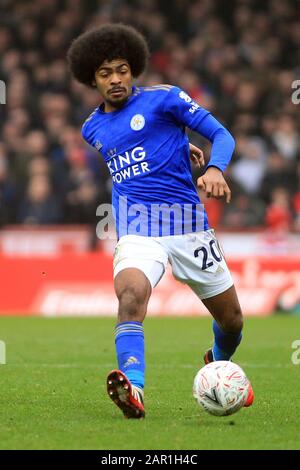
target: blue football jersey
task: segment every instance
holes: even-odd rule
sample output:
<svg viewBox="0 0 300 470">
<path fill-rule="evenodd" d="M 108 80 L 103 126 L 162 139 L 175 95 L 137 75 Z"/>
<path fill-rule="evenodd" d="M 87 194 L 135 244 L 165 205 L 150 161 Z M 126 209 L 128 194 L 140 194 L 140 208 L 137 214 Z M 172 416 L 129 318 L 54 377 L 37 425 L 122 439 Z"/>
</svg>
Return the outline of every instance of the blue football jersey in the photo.
<svg viewBox="0 0 300 470">
<path fill-rule="evenodd" d="M 168 85 L 158 85 L 150 87 L 133 87 L 132 94 L 120 109 L 107 113 L 103 111 L 103 105 L 96 108 L 83 125 L 82 130 L 83 138 L 100 152 L 106 162 L 113 181 L 112 202 L 118 237 L 132 233 L 143 236 L 156 236 L 173 235 L 209 229 L 207 215 L 202 205 L 192 178 L 189 154 L 189 143 L 185 130 L 186 126 L 201 133 L 213 142 L 214 136 L 220 128 L 224 135 L 216 145 L 209 164 L 224 170 L 231 156 L 233 148 L 227 148 L 224 156 L 225 141 L 229 134 L 223 126 L 211 116 L 209 112 L 197 104 L 181 89 Z M 214 120 L 213 124 L 208 120 L 208 116 Z"/>
</svg>

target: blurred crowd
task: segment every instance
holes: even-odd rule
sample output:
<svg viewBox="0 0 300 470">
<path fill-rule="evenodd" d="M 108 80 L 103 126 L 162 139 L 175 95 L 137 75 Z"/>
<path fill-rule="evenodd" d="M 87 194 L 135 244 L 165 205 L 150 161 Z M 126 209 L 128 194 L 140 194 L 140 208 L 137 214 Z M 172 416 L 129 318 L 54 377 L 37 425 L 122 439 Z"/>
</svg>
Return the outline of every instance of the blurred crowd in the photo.
<svg viewBox="0 0 300 470">
<path fill-rule="evenodd" d="M 84 144 L 80 132 L 83 121 L 99 103 L 98 93 L 71 80 L 66 61 L 66 52 L 73 38 L 85 30 L 111 21 L 132 24 L 146 35 L 152 54 L 148 70 L 137 83 L 143 85 L 168 83 L 180 86 L 200 104 L 210 110 L 232 133 L 236 140 L 236 149 L 231 165 L 226 174 L 233 193 L 231 205 L 212 199 L 205 201 L 212 226 L 230 229 L 250 229 L 260 227 L 282 230 L 300 231 L 300 105 L 292 102 L 292 83 L 300 77 L 300 1 L 256 0 L 175 0 L 171 2 L 154 0 L 36 0 L 29 2 L 18 0 L 0 0 L 0 79 L 6 83 L 6 104 L 0 104 L 0 224 L 95 224 L 96 208 L 102 202 L 110 202 L 111 181 L 105 164 L 94 149 Z M 192 132 L 189 139 L 200 146 L 209 157 L 209 144 Z"/>
</svg>

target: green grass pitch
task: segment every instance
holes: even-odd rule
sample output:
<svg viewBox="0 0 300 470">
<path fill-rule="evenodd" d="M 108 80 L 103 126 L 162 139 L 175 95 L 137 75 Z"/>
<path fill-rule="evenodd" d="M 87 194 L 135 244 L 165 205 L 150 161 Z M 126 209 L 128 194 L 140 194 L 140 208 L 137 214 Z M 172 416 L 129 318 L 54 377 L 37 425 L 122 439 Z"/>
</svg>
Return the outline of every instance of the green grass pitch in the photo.
<svg viewBox="0 0 300 470">
<path fill-rule="evenodd" d="M 280 315 L 270 318 L 246 318 L 243 341 L 234 359 L 245 371 L 252 382 L 255 393 L 255 403 L 250 409 L 243 409 L 233 416 L 220 418 L 211 416 L 202 411 L 192 397 L 192 384 L 194 376 L 202 364 L 203 351 L 212 343 L 211 320 L 207 318 L 150 318 L 145 321 L 147 368 L 145 404 L 146 408 L 146 419 L 142 421 L 126 420 L 106 395 L 105 382 L 107 372 L 116 367 L 113 335 L 114 319 L 104 318 L 72 318 L 51 319 L 41 318 L 0 318 L 0 339 L 6 343 L 7 365 L 0 365 L 0 449 L 166 449 L 300 449 L 299 430 L 300 404 L 299 386 L 300 380 L 300 365 L 293 365 L 291 361 L 293 340 L 300 339 L 300 318 Z"/>
</svg>

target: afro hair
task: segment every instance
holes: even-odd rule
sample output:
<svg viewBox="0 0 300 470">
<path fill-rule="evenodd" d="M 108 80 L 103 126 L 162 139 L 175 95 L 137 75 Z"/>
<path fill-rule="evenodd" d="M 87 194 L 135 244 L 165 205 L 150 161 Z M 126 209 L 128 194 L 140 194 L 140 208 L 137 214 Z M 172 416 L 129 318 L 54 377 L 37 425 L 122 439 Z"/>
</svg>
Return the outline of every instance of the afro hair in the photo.
<svg viewBox="0 0 300 470">
<path fill-rule="evenodd" d="M 82 34 L 73 41 L 68 51 L 67 57 L 72 75 L 80 82 L 88 86 L 93 87 L 93 81 L 95 78 L 95 73 L 104 61 L 111 61 L 115 59 L 125 59 L 129 63 L 133 77 L 135 78 L 142 74 L 146 67 L 149 56 L 149 50 L 145 38 L 137 30 L 130 26 L 119 24 L 108 24 L 86 32 Z"/>
</svg>

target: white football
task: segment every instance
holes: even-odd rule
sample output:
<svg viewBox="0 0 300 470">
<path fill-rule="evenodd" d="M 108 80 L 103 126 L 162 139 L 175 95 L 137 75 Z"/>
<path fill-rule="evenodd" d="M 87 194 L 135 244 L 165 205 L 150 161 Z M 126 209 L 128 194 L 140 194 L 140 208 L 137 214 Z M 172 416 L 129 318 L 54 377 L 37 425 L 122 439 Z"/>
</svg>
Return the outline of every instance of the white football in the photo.
<svg viewBox="0 0 300 470">
<path fill-rule="evenodd" d="M 216 361 L 206 365 L 200 369 L 195 377 L 193 387 L 193 394 L 199 404 L 209 413 L 216 416 L 224 416 L 233 414 L 243 407 L 247 400 L 250 383 L 244 371 L 235 363 L 228 361 Z"/>
</svg>

